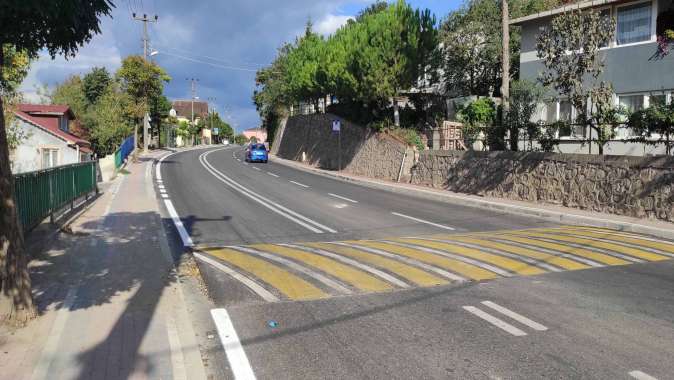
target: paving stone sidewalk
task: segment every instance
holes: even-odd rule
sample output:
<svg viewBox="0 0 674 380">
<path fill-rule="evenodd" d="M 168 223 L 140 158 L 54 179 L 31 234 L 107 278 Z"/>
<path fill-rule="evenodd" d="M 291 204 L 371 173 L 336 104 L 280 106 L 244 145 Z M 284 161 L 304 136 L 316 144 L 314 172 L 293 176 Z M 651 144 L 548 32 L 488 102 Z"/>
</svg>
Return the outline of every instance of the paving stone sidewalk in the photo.
<svg viewBox="0 0 674 380">
<path fill-rule="evenodd" d="M 72 223 L 72 232 L 52 234 L 41 252 L 31 252 L 35 259 L 31 263 L 31 275 L 40 317 L 19 329 L 1 328 L 0 333 L 0 379 L 205 379 L 204 367 L 166 237 L 163 231 L 156 195 L 152 183 L 152 161 L 165 152 L 159 151 L 127 166 L 125 175 L 118 176 L 108 189 L 91 207 Z"/>
</svg>

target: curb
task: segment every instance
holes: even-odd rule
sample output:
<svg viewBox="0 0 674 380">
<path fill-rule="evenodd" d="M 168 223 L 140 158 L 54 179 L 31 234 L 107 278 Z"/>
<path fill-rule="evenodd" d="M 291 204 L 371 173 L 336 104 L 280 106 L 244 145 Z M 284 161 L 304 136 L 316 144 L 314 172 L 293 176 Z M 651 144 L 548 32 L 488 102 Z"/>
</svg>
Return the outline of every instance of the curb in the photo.
<svg viewBox="0 0 674 380">
<path fill-rule="evenodd" d="M 273 155 L 273 161 L 280 164 L 315 174 L 347 182 L 351 182 L 372 188 L 406 194 L 420 196 L 437 201 L 512 214 L 539 218 L 545 220 L 565 224 L 590 226 L 651 235 L 657 237 L 674 240 L 674 224 L 669 228 L 662 228 L 636 223 L 575 214 L 538 208 L 507 204 L 486 200 L 481 200 L 466 196 L 457 195 L 447 192 L 443 193 L 438 191 L 421 188 L 412 188 L 365 178 L 358 178 L 330 172 L 315 168 Z M 601 214 L 609 219 L 611 214 Z"/>
</svg>

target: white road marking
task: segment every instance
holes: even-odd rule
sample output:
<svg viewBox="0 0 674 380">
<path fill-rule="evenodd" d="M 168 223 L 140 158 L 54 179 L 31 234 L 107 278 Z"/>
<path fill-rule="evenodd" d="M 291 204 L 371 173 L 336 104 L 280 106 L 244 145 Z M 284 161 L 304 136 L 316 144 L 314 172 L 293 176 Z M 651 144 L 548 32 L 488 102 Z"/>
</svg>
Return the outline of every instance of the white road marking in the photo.
<svg viewBox="0 0 674 380">
<path fill-rule="evenodd" d="M 572 232 L 563 230 L 556 232 L 564 235 L 578 237 L 584 239 L 595 241 L 608 243 L 613 244 L 620 246 L 628 247 L 646 251 L 665 256 L 669 257 L 674 258 L 674 254 L 657 249 L 658 248 L 647 247 L 632 243 L 595 237 L 588 236 L 582 234 L 582 231 L 574 231 Z M 628 255 L 620 255 L 625 257 L 619 257 L 628 260 L 638 262 L 646 262 L 643 260 L 639 260 L 637 261 L 632 257 Z M 660 243 L 664 243 L 661 240 Z"/>
<path fill-rule="evenodd" d="M 398 216 L 412 220 L 421 223 L 426 224 L 437 227 L 442 229 L 451 230 L 455 230 L 455 228 L 448 226 L 435 223 L 421 219 L 406 215 L 395 212 L 392 212 L 392 214 Z"/>
<path fill-rule="evenodd" d="M 327 194 L 333 197 L 347 201 L 356 204 L 354 203 L 358 203 L 358 201 L 353 200 L 336 194 L 330 193 Z"/>
<path fill-rule="evenodd" d="M 172 203 L 170 199 L 165 199 L 164 202 L 168 212 L 178 232 L 185 247 L 190 247 L 194 246 L 193 242 L 191 238 L 187 232 Z"/>
<path fill-rule="evenodd" d="M 483 301 L 482 304 L 499 312 L 537 331 L 545 331 L 549 329 L 545 326 L 536 322 L 517 313 L 490 301 Z"/>
<path fill-rule="evenodd" d="M 159 179 L 155 181 L 159 184 L 162 184 L 163 182 L 163 180 Z"/>
<path fill-rule="evenodd" d="M 236 160 L 239 162 L 241 162 L 241 160 L 237 158 Z"/>
<path fill-rule="evenodd" d="M 293 183 L 294 184 L 305 188 L 309 188 L 309 186 L 295 181 L 290 180 L 289 182 Z"/>
<path fill-rule="evenodd" d="M 229 247 L 230 248 L 243 252 L 263 257 L 269 260 L 277 262 L 315 279 L 329 287 L 343 294 L 351 294 L 352 292 L 349 288 L 323 275 L 304 266 L 279 256 L 247 247 L 234 246 Z"/>
<path fill-rule="evenodd" d="M 643 372 L 638 370 L 634 370 L 634 371 L 629 372 L 629 375 L 638 380 L 658 380 L 658 379 Z"/>
<path fill-rule="evenodd" d="M 348 207 L 348 205 L 343 203 L 339 204 L 334 205 L 335 208 L 342 209 Z"/>
<path fill-rule="evenodd" d="M 216 178 L 241 194 L 259 203 L 263 206 L 284 217 L 291 220 L 315 233 L 322 233 L 327 232 L 336 233 L 337 231 L 329 227 L 323 225 L 264 197 L 245 187 L 216 169 L 206 159 L 207 155 L 215 151 L 215 150 L 202 154 L 199 158 L 203 166 Z"/>
<path fill-rule="evenodd" d="M 269 172 L 267 172 L 267 174 L 274 177 L 279 178 L 279 176 L 273 173 Z"/>
<path fill-rule="evenodd" d="M 229 275 L 231 277 L 237 280 L 247 287 L 267 302 L 278 302 L 279 300 L 276 296 L 254 281 L 226 265 L 199 253 L 193 252 L 194 256 L 198 259 Z"/>
<path fill-rule="evenodd" d="M 528 238 L 544 241 L 549 243 L 560 244 L 571 247 L 593 251 L 605 255 L 610 256 L 637 263 L 641 263 L 645 262 L 644 260 L 634 257 L 622 254 L 618 252 L 607 249 L 602 249 L 593 247 L 583 244 L 575 243 L 559 240 L 555 240 L 554 237 L 544 237 L 532 236 Z M 587 238 L 589 240 L 593 240 L 588 238 Z"/>
<path fill-rule="evenodd" d="M 161 194 L 161 197 L 164 199 L 169 199 L 169 198 L 168 194 Z"/>
<path fill-rule="evenodd" d="M 165 320 L 169 345 L 172 370 L 174 380 L 183 379 L 187 379 L 184 357 L 182 352 L 180 340 L 175 321 L 174 321 L 173 317 L 169 316 Z"/>
<path fill-rule="evenodd" d="M 165 186 L 161 184 L 159 184 L 158 187 L 160 189 L 165 189 Z"/>
<path fill-rule="evenodd" d="M 424 247 L 422 246 L 411 244 L 394 241 L 382 241 L 388 244 L 392 244 L 426 252 L 446 257 L 452 259 L 464 262 L 490 271 L 505 277 L 510 277 L 513 275 L 506 270 L 500 268 L 490 264 L 486 263 L 467 257 L 461 255 L 455 254 L 442 250 Z"/>
<path fill-rule="evenodd" d="M 160 189 L 160 193 L 162 194 L 166 194 L 168 192 L 164 189 Z"/>
<path fill-rule="evenodd" d="M 481 250 L 482 251 L 512 258 L 519 261 L 523 261 L 531 265 L 553 272 L 560 272 L 564 270 L 539 260 L 534 259 L 526 256 L 514 254 L 501 250 L 484 247 L 478 244 L 474 244 L 451 240 L 427 238 L 423 237 L 411 237 L 414 239 L 433 241 L 462 246 L 469 248 Z"/>
<path fill-rule="evenodd" d="M 463 306 L 463 309 L 473 314 L 499 328 L 515 336 L 523 336 L 528 335 L 523 331 L 516 327 L 509 324 L 500 319 L 489 314 L 473 306 Z"/>
<path fill-rule="evenodd" d="M 47 374 L 53 360 L 57 357 L 57 353 L 59 349 L 59 342 L 63 333 L 64 328 L 77 295 L 77 286 L 73 285 L 69 289 L 65 299 L 61 307 L 58 311 L 45 344 L 44 345 L 38 361 L 33 371 L 31 379 L 38 380 L 52 378 Z"/>
<path fill-rule="evenodd" d="M 230 317 L 225 308 L 211 310 L 211 315 L 218 331 L 219 336 L 235 379 L 238 380 L 255 380 L 256 378 L 252 368 L 239 339 Z"/>
<path fill-rule="evenodd" d="M 540 247 L 532 244 L 526 244 L 518 242 L 511 241 L 503 239 L 493 238 L 493 241 L 502 243 L 521 247 L 538 251 L 549 254 L 554 256 L 566 258 L 575 261 L 594 267 L 604 267 L 604 265 L 580 256 L 573 255 Z"/>
<path fill-rule="evenodd" d="M 370 266 L 361 263 L 355 260 L 321 249 L 291 244 L 279 244 L 279 245 L 297 249 L 306 251 L 331 258 L 370 273 L 385 280 L 386 281 L 402 288 L 409 288 L 408 284 L 384 272 Z"/>
<path fill-rule="evenodd" d="M 359 245 L 340 242 L 330 242 L 327 244 L 333 244 L 343 246 L 357 250 L 363 251 L 378 255 L 402 262 L 440 275 L 451 280 L 465 283 L 466 279 L 455 274 L 422 262 L 400 255 L 377 249 Z"/>
<path fill-rule="evenodd" d="M 253 169 L 260 171 L 261 169 L 259 167 L 253 166 Z"/>
</svg>

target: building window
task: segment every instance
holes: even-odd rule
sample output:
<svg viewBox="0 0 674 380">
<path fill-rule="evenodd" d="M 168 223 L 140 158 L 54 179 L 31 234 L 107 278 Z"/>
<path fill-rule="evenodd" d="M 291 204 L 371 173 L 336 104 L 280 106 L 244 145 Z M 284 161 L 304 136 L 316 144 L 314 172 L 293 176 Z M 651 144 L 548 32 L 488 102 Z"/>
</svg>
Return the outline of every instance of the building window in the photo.
<svg viewBox="0 0 674 380">
<path fill-rule="evenodd" d="M 647 41 L 651 40 L 652 26 L 652 7 L 650 2 L 617 8 L 617 44 L 619 45 Z"/>
<path fill-rule="evenodd" d="M 68 120 L 65 116 L 61 116 L 60 118 L 59 116 L 59 127 L 62 131 L 67 132 L 69 131 L 68 126 Z"/>
<path fill-rule="evenodd" d="M 58 149 L 42 149 L 42 169 L 47 169 L 53 167 L 58 166 Z"/>
<path fill-rule="evenodd" d="M 630 112 L 634 112 L 640 110 L 644 108 L 644 95 L 619 95 L 618 98 L 619 105 L 625 108 Z"/>
</svg>

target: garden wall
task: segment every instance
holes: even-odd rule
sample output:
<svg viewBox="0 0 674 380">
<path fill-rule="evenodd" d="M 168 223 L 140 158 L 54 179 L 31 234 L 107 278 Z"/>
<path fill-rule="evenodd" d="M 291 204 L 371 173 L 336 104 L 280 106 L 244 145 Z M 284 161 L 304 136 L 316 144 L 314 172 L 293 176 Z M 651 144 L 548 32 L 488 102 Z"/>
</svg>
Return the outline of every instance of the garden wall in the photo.
<svg viewBox="0 0 674 380">
<path fill-rule="evenodd" d="M 413 152 L 405 143 L 392 136 L 385 133 L 380 133 L 341 119 L 341 135 L 342 169 L 346 172 L 358 175 L 382 179 L 396 180 L 406 151 L 408 152 L 406 162 L 412 162 Z M 331 114 L 297 115 L 289 118 L 280 132 L 271 151 L 280 157 L 297 161 L 303 161 L 314 166 L 330 170 L 336 170 L 338 166 L 338 135 L 332 132 L 332 121 L 339 118 Z"/>
<path fill-rule="evenodd" d="M 652 157 L 606 156 L 542 153 L 456 151 L 423 151 L 411 171 L 411 183 L 447 189 L 451 191 L 518 200 L 559 205 L 574 208 L 629 216 L 674 221 L 674 157 Z"/>
</svg>

